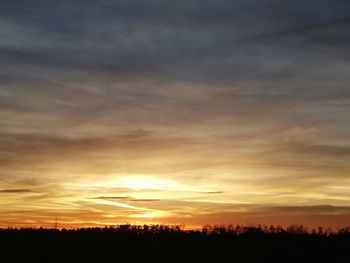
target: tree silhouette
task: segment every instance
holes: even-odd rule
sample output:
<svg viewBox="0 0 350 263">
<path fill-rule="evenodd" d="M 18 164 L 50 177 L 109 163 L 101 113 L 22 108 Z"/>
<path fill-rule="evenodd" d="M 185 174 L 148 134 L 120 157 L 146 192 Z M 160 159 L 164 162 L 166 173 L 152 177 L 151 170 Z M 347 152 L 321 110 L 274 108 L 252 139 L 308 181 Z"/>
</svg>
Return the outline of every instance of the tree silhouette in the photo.
<svg viewBox="0 0 350 263">
<path fill-rule="evenodd" d="M 277 226 L 254 225 L 204 226 L 201 231 L 191 230 L 181 230 L 180 226 L 150 225 L 137 226 L 127 225 L 99 228 L 59 229 L 30 228 L 24 229 L 9 228 L 0 230 L 1 262 L 96 262 L 100 263 L 111 262 L 261 262 L 347 262 L 350 239 L 350 228 L 341 228 L 334 232 L 321 227 L 310 231 L 302 225 L 294 225 L 284 228 Z"/>
</svg>

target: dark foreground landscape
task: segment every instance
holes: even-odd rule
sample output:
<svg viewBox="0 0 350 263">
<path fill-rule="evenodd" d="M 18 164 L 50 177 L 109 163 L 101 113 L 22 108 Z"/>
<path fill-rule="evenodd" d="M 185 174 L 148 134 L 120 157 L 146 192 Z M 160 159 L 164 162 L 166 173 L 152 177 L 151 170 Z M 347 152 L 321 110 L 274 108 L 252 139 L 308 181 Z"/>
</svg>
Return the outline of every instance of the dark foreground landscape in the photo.
<svg viewBox="0 0 350 263">
<path fill-rule="evenodd" d="M 1 262 L 58 262 L 62 263 L 75 262 L 97 263 L 114 262 L 350 262 L 350 228 L 338 229 L 335 233 L 321 228 L 309 232 L 301 226 L 295 226 L 284 229 L 279 227 L 251 226 L 209 227 L 198 231 L 185 231 L 176 226 L 172 227 L 164 226 L 135 226 L 123 225 L 114 227 L 102 228 L 85 228 L 73 230 L 39 229 L 1 229 L 0 234 Z"/>
</svg>

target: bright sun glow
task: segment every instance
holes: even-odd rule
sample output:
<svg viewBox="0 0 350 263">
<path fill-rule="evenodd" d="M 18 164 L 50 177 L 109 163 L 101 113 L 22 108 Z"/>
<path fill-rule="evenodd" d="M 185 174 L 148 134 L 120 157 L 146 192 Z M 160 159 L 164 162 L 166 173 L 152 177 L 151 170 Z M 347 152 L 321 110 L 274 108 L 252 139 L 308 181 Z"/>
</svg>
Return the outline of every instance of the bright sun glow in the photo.
<svg viewBox="0 0 350 263">
<path fill-rule="evenodd" d="M 162 211 L 154 211 L 147 213 L 143 213 L 130 215 L 130 218 L 150 219 L 159 218 L 166 216 L 170 216 L 168 215 L 170 214 Z"/>
</svg>

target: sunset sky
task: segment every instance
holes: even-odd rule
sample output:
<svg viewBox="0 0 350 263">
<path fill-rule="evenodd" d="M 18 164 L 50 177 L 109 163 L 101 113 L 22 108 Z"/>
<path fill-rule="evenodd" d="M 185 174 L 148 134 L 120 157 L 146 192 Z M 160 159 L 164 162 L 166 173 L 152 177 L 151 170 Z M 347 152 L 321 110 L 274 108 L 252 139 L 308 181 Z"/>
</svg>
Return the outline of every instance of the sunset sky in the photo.
<svg viewBox="0 0 350 263">
<path fill-rule="evenodd" d="M 60 227 L 99 226 L 124 223 L 140 224 L 147 223 L 181 224 L 187 227 L 197 227 L 207 224 L 302 224 L 313 227 L 319 225 L 335 227 L 350 225 L 350 0 L 175 0 L 31 0 L 1 0 L 0 5 L 0 227 L 15 226 L 54 226 L 56 218 Z"/>
</svg>

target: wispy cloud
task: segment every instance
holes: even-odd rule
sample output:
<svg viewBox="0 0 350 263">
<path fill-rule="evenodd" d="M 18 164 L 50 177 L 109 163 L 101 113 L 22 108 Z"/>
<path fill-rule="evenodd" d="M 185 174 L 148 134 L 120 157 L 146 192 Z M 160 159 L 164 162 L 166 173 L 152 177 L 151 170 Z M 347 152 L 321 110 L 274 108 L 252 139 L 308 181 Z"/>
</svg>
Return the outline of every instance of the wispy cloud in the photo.
<svg viewBox="0 0 350 263">
<path fill-rule="evenodd" d="M 33 191 L 29 189 L 17 188 L 19 189 L 0 189 L 0 193 L 6 193 L 4 194 L 9 193 L 9 194 L 16 193 L 32 193 Z"/>
<path fill-rule="evenodd" d="M 80 107 L 78 105 L 65 101 L 60 100 L 56 99 L 51 99 L 52 101 L 62 104 L 67 105 L 73 107 Z"/>
<path fill-rule="evenodd" d="M 97 199 L 108 200 L 112 201 L 117 200 L 131 202 L 156 202 L 161 200 L 159 199 L 155 199 L 137 198 L 129 196 L 101 196 L 97 197 L 89 198 L 90 199 Z"/>
</svg>

